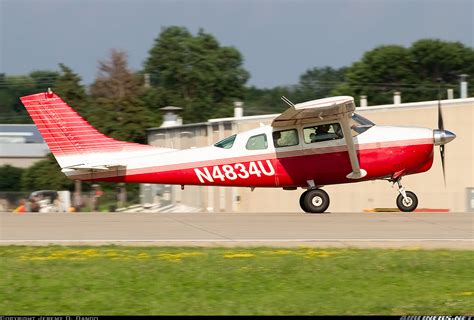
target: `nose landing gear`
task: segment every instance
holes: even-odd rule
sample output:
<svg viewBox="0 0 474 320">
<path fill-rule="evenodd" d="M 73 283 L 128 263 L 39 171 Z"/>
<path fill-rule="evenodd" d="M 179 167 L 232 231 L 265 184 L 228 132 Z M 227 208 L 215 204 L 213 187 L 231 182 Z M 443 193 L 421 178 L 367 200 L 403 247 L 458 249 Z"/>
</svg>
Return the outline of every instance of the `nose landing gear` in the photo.
<svg viewBox="0 0 474 320">
<path fill-rule="evenodd" d="M 330 203 L 329 195 L 325 191 L 321 189 L 314 188 L 305 191 L 300 197 L 300 206 L 302 210 L 308 213 L 323 213 L 328 207 Z"/>
<path fill-rule="evenodd" d="M 401 179 L 399 179 L 395 182 L 398 184 L 398 190 L 399 194 L 396 201 L 397 205 L 397 207 L 401 210 L 399 211 L 408 212 L 412 212 L 416 209 L 418 205 L 418 201 L 417 197 L 414 193 L 410 191 L 406 191 L 404 187 L 401 184 Z"/>
</svg>

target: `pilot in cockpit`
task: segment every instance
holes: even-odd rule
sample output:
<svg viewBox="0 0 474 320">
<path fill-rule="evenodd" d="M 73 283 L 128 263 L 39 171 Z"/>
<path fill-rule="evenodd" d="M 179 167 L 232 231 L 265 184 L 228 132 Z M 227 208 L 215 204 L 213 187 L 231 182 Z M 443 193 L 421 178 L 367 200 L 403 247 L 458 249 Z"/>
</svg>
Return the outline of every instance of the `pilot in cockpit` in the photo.
<svg viewBox="0 0 474 320">
<path fill-rule="evenodd" d="M 315 132 L 309 135 L 311 143 L 312 142 L 325 141 L 329 140 L 338 139 L 343 137 L 342 132 L 342 131 L 339 125 L 335 124 L 325 124 L 315 127 Z M 334 132 L 330 132 L 331 128 L 335 131 Z"/>
<path fill-rule="evenodd" d="M 316 135 L 319 136 L 323 136 L 328 134 L 330 127 L 330 125 L 326 124 L 325 124 L 318 126 L 316 129 Z"/>
<path fill-rule="evenodd" d="M 316 127 L 315 128 L 315 132 L 311 134 L 310 135 L 311 142 L 323 141 L 331 139 L 329 131 L 330 127 L 331 126 L 327 124 L 323 124 Z"/>
</svg>

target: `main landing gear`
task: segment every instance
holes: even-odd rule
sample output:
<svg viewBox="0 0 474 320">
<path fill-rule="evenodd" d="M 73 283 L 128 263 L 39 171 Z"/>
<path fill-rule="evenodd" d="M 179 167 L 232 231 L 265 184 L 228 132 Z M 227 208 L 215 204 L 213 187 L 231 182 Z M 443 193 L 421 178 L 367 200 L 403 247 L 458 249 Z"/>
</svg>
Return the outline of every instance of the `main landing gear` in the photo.
<svg viewBox="0 0 474 320">
<path fill-rule="evenodd" d="M 400 210 L 401 211 L 406 212 L 410 212 L 414 211 L 417 207 L 418 205 L 418 201 L 417 197 L 414 193 L 410 191 L 406 191 L 404 187 L 401 184 L 401 179 L 397 179 L 399 180 L 395 181 L 398 185 L 398 190 L 399 194 L 396 201 L 397 205 L 397 206 Z"/>
<path fill-rule="evenodd" d="M 303 211 L 310 213 L 323 213 L 328 207 L 330 203 L 329 195 L 322 189 L 313 188 L 305 191 L 300 197 L 300 205 Z"/>
<path fill-rule="evenodd" d="M 309 189 L 304 192 L 300 197 L 299 203 L 303 211 L 307 213 L 322 213 L 326 211 L 330 203 L 329 195 L 323 190 L 315 187 L 314 184 L 311 184 Z M 412 212 L 417 208 L 418 204 L 418 199 L 415 193 L 405 190 L 401 183 L 401 179 L 389 180 L 398 185 L 398 190 L 399 194 L 396 200 L 397 206 L 401 212 Z"/>
</svg>

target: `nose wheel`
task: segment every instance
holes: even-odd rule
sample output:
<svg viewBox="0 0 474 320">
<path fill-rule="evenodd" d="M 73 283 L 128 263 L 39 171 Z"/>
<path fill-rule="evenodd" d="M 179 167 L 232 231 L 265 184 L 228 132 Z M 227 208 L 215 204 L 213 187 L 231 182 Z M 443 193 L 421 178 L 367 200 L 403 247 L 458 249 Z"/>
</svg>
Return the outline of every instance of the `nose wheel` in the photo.
<svg viewBox="0 0 474 320">
<path fill-rule="evenodd" d="M 405 191 L 406 197 L 405 197 L 401 194 L 398 195 L 396 202 L 399 209 L 404 212 L 411 212 L 415 210 L 417 208 L 418 202 L 417 196 L 412 192 L 408 191 Z"/>
<path fill-rule="evenodd" d="M 414 192 L 408 191 L 406 191 L 401 184 L 400 180 L 397 181 L 397 182 L 399 189 L 399 194 L 396 201 L 398 207 L 400 211 L 407 212 L 412 212 L 417 208 L 418 204 L 418 199 Z"/>
<path fill-rule="evenodd" d="M 325 212 L 328 207 L 330 203 L 329 195 L 325 191 L 321 189 L 309 189 L 303 193 L 300 197 L 300 206 L 302 210 L 308 213 L 321 213 Z"/>
</svg>

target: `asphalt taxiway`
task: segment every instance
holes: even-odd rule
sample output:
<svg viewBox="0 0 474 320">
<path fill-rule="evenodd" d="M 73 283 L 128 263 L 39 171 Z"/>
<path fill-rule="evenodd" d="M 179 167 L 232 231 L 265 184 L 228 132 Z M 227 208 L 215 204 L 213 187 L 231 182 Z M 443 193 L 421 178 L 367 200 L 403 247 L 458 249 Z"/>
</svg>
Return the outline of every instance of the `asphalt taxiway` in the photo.
<svg viewBox="0 0 474 320">
<path fill-rule="evenodd" d="M 0 245 L 45 245 L 49 244 L 72 245 L 101 245 L 105 244 L 171 246 L 311 246 L 324 247 L 421 248 L 474 249 L 474 213 L 411 213 L 391 212 L 389 213 L 341 213 L 319 214 L 285 213 L 46 213 L 0 213 Z"/>
</svg>

